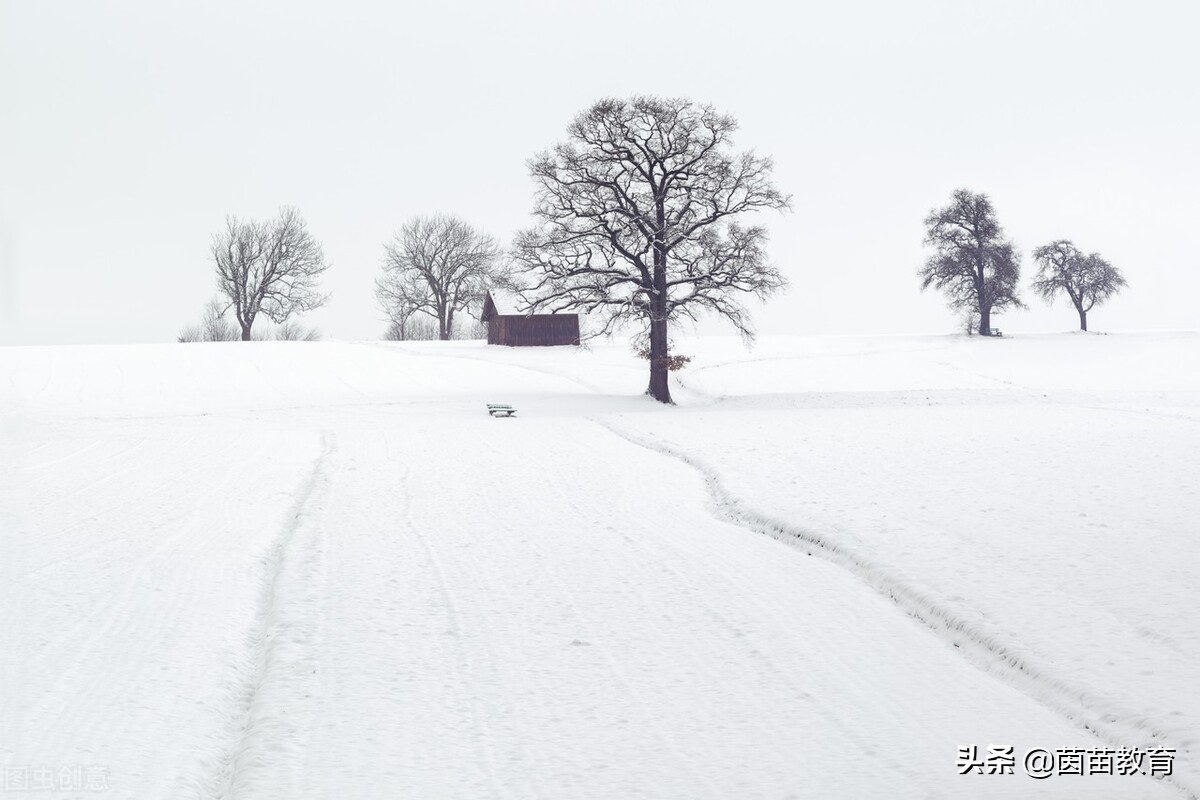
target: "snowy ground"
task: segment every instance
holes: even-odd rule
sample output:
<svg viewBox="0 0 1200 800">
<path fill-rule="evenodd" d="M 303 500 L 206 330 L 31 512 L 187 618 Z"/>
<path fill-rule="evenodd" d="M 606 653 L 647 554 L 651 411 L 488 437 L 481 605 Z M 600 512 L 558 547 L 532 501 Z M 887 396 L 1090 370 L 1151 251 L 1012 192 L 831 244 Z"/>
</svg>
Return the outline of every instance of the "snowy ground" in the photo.
<svg viewBox="0 0 1200 800">
<path fill-rule="evenodd" d="M 1200 506 L 1200 335 L 1060 335 L 987 340 L 959 337 L 769 339 L 748 353 L 732 339 L 683 343 L 696 358 L 676 390 L 679 407 L 661 408 L 637 394 L 645 368 L 620 347 L 511 350 L 468 343 L 391 345 L 282 343 L 0 349 L 0 763 L 5 791 L 43 797 L 214 798 L 928 798 L 1180 798 L 1200 794 L 1200 606 L 1196 599 Z M 1026 776 L 1020 757 L 1033 748 L 1175 748 L 1173 776 Z M 1013 745 L 1014 775 L 958 775 L 959 746 Z M 489 419 L 484 402 L 513 402 L 518 418 Z"/>
</svg>

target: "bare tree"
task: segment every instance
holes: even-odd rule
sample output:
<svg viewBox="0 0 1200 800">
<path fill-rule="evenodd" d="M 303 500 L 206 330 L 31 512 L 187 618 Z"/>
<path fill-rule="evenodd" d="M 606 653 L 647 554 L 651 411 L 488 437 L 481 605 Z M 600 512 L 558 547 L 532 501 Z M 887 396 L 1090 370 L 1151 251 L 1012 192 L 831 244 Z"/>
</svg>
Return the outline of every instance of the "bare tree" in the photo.
<svg viewBox="0 0 1200 800">
<path fill-rule="evenodd" d="M 203 341 L 199 327 L 195 325 L 187 325 L 178 332 L 176 341 L 179 343 L 193 343 Z"/>
<path fill-rule="evenodd" d="M 400 322 L 395 320 L 389 323 L 383 338 L 387 341 L 427 341 L 440 339 L 438 322 L 426 313 L 417 313 Z M 475 340 L 487 338 L 487 325 L 469 317 L 456 317 L 450 338 L 456 340 Z"/>
<path fill-rule="evenodd" d="M 1009 307 L 1025 307 L 1017 295 L 1020 267 L 1020 258 L 1011 241 L 1005 239 L 990 201 L 986 195 L 959 189 L 954 192 L 949 206 L 931 211 L 925 220 L 926 233 L 925 244 L 934 248 L 934 252 L 919 272 L 923 290 L 932 285 L 947 294 L 951 308 L 978 314 L 979 335 L 991 335 L 991 313 Z"/>
<path fill-rule="evenodd" d="M 487 324 L 469 316 L 465 318 L 460 317 L 456 322 L 452 334 L 452 338 L 456 340 L 465 340 L 474 341 L 488 338 L 488 328 Z"/>
<path fill-rule="evenodd" d="M 970 336 L 975 334 L 978 329 L 979 316 L 977 311 L 972 308 L 963 310 L 960 317 L 960 323 L 963 327 L 963 332 Z"/>
<path fill-rule="evenodd" d="M 317 280 L 328 267 L 321 246 L 309 232 L 297 209 L 285 207 L 281 209 L 277 218 L 263 223 L 227 218 L 226 231 L 213 237 L 212 251 L 217 270 L 219 290 L 226 298 L 240 328 L 242 341 L 251 341 L 253 323 L 261 313 L 276 324 L 282 324 L 293 314 L 311 310 L 324 304 L 329 297 L 317 291 Z"/>
<path fill-rule="evenodd" d="M 403 272 L 388 269 L 385 263 L 384 275 L 376 279 L 376 297 L 389 322 L 386 338 L 390 340 L 402 341 L 421 337 L 411 335 L 414 326 L 421 318 L 430 319 L 426 313 L 419 311 L 426 293 L 426 285 L 420 275 L 412 271 Z"/>
<path fill-rule="evenodd" d="M 1061 239 L 1038 248 L 1034 252 L 1034 258 L 1039 266 L 1038 273 L 1033 282 L 1034 291 L 1049 302 L 1059 293 L 1067 293 L 1079 316 L 1080 330 L 1087 331 L 1087 313 L 1096 305 L 1104 302 L 1128 284 L 1121 272 L 1097 253 L 1085 255 L 1069 240 Z"/>
<path fill-rule="evenodd" d="M 392 321 L 386 330 L 384 338 L 389 341 L 430 341 L 439 339 L 439 334 L 437 321 L 425 313 L 411 315 L 401 322 L 397 321 Z"/>
<path fill-rule="evenodd" d="M 318 341 L 322 338 L 320 331 L 313 327 L 302 325 L 298 321 L 289 319 L 280 324 L 273 332 L 273 338 L 278 341 L 300 341 L 309 342 Z"/>
<path fill-rule="evenodd" d="M 392 321 L 384 337 L 392 341 L 431 341 L 440 339 L 437 320 L 424 313 L 414 314 L 400 322 Z"/>
<path fill-rule="evenodd" d="M 678 316 L 694 319 L 706 310 L 725 318 L 748 339 L 754 334 L 741 296 L 767 297 L 785 288 L 786 280 L 770 263 L 765 250 L 767 234 L 763 227 L 739 225 L 737 216 L 763 209 L 787 210 L 790 200 L 771 183 L 772 161 L 751 152 L 731 153 L 736 120 L 709 107 L 679 98 L 636 97 L 628 100 L 603 99 L 578 116 L 568 128 L 568 140 L 533 158 L 528 165 L 537 187 L 534 212 L 537 226 L 518 233 L 512 253 L 520 294 L 530 311 L 582 310 L 600 321 L 592 335 L 605 335 L 630 321 L 643 326 L 648 337 L 650 376 L 648 395 L 670 404 L 668 373 L 671 365 L 668 326 Z"/>
<path fill-rule="evenodd" d="M 201 324 L 188 326 L 181 331 L 177 338 L 178 342 L 202 342 L 235 341 L 239 339 L 239 333 L 235 326 L 224 316 L 225 307 L 219 298 L 214 297 L 207 302 L 202 313 Z"/>
<path fill-rule="evenodd" d="M 383 274 L 376 282 L 376 296 L 392 323 L 398 326 L 402 337 L 409 320 L 415 313 L 424 312 L 437 320 L 439 339 L 449 340 L 454 330 L 454 314 L 480 301 L 487 286 L 494 281 L 497 274 L 500 250 L 493 238 L 456 217 L 440 214 L 429 217 L 418 217 L 408 221 L 385 247 Z"/>
</svg>

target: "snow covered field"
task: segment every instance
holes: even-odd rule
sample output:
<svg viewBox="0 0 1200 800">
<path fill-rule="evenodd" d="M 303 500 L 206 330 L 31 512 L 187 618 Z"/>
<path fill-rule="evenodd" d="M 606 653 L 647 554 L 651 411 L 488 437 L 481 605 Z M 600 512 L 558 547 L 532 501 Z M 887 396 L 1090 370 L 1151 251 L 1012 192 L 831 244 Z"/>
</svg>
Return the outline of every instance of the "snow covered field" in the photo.
<svg viewBox="0 0 1200 800">
<path fill-rule="evenodd" d="M 0 349 L 0 765 L 8 793 L 38 797 L 235 798 L 1180 798 L 1200 794 L 1200 369 L 1200 335 L 1184 333 L 1007 337 L 770 338 L 747 353 L 735 339 L 683 341 L 678 350 L 696 356 L 666 409 L 639 395 L 646 369 L 621 346 L 513 350 L 474 343 L 277 343 Z M 1029 749 L 1175 748 L 1173 776 L 1026 775 L 1021 759 Z M 1015 775 L 958 774 L 958 747 L 1014 746 Z M 516 419 L 488 418 L 485 402 L 517 405 Z"/>
</svg>

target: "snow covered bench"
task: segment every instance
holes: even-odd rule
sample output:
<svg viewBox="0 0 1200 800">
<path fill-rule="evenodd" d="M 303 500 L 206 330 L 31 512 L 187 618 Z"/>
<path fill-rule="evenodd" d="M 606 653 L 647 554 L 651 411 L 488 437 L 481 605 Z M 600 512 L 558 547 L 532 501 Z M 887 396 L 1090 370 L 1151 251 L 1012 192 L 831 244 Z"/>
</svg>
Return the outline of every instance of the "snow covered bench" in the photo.
<svg viewBox="0 0 1200 800">
<path fill-rule="evenodd" d="M 510 417 L 516 414 L 516 409 L 510 405 L 498 404 L 487 404 L 488 413 L 492 416 L 499 416 Z"/>
</svg>

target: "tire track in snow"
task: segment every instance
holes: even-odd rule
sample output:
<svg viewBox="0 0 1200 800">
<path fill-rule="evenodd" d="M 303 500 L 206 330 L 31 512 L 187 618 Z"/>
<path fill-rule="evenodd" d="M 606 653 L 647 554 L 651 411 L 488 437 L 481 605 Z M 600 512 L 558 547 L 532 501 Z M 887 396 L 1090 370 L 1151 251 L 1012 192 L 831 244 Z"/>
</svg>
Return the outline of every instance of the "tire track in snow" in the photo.
<svg viewBox="0 0 1200 800">
<path fill-rule="evenodd" d="M 131 615 L 127 612 L 135 606 L 137 591 L 160 557 L 175 550 L 189 535 L 187 525 L 181 525 L 173 533 L 164 534 L 157 528 L 117 539 L 64 557 L 32 569 L 25 575 L 26 579 L 49 568 L 85 558 L 90 554 L 132 539 L 150 539 L 147 552 L 135 561 L 130 561 L 128 570 L 113 577 L 111 593 L 91 607 L 86 628 L 63 626 L 26 657 L 27 669 L 36 674 L 70 665 L 64 675 L 75 675 L 82 688 L 76 692 L 76 701 L 52 725 L 40 726 L 44 731 L 59 730 L 80 731 L 87 722 L 86 709 L 93 707 L 89 700 L 103 696 L 106 689 L 106 671 L 88 669 L 87 659 L 102 651 L 102 643 L 118 636 L 119 632 L 145 625 L 138 636 L 126 635 L 118 637 L 133 642 L 132 648 L 123 651 L 120 656 L 140 668 L 144 660 L 137 655 L 159 641 L 159 633 L 175 615 L 172 611 L 180 602 L 180 595 L 170 591 L 163 593 L 164 601 L 154 606 L 153 613 L 147 616 Z M 169 487 L 186 480 L 209 466 L 207 461 L 191 465 L 184 472 L 171 474 L 168 479 L 139 494 L 135 493 L 112 506 L 96 512 L 94 516 L 102 517 L 131 504 L 143 503 Z M 85 523 L 81 522 L 56 529 L 58 534 Z M 195 437 L 190 435 L 184 442 L 190 443 Z"/>
<path fill-rule="evenodd" d="M 411 515 L 412 497 L 409 462 L 403 462 L 400 482 L 402 503 L 401 520 L 404 526 L 415 538 L 436 579 L 446 616 L 458 666 L 466 686 L 472 687 L 470 702 L 472 723 L 478 734 L 478 755 L 482 763 L 489 790 L 487 796 L 491 798 L 510 798 L 514 795 L 504 786 L 495 746 L 495 740 L 478 692 L 473 689 L 478 683 L 478 660 L 473 651 L 464 641 L 469 638 L 477 638 L 488 645 L 487 630 L 472 636 L 464 612 L 466 605 L 460 599 L 433 542 L 427 532 L 413 523 Z"/>
<path fill-rule="evenodd" d="M 283 611 L 286 574 L 296 557 L 291 552 L 293 541 L 308 517 L 307 508 L 326 487 L 325 464 L 336 450 L 332 431 L 321 432 L 321 451 L 298 490 L 286 516 L 283 527 L 265 558 L 262 595 L 257 614 L 259 621 L 254 637 L 254 674 L 242 689 L 241 724 L 233 737 L 235 741 L 205 797 L 235 798 L 246 783 L 245 773 L 264 764 L 267 755 L 284 749 L 279 734 L 292 728 L 285 714 L 277 714 L 262 697 L 267 684 L 285 677 L 291 661 L 297 660 L 297 645 L 304 646 L 313 632 L 286 619 Z"/>
<path fill-rule="evenodd" d="M 598 643 L 597 651 L 605 663 L 607 671 L 623 688 L 626 694 L 640 707 L 650 707 L 649 694 L 640 687 L 613 648 L 604 643 L 604 637 L 598 632 L 602 629 L 587 611 L 587 604 L 581 602 L 569 579 L 563 577 L 553 557 L 531 539 L 525 545 L 533 554 L 547 580 L 554 585 L 559 596 L 582 626 L 588 641 Z M 723 797 L 720 789 L 711 777 L 703 764 L 690 754 L 687 746 L 676 733 L 656 719 L 650 717 L 648 727 L 652 727 L 655 736 L 675 757 L 680 765 L 690 771 L 707 790 L 706 795 L 715 798 Z M 553 491 L 569 506 L 572 502 L 570 496 L 558 484 L 552 484 Z"/>
<path fill-rule="evenodd" d="M 799 696 L 803 696 L 814 711 L 830 728 L 838 731 L 843 741 L 852 742 L 856 752 L 865 753 L 872 751 L 872 744 L 847 723 L 826 700 L 809 692 L 807 687 L 791 672 L 777 663 L 767 651 L 754 647 L 753 651 L 756 662 Z M 655 563 L 678 580 L 682 572 L 671 564 L 689 564 L 689 552 L 651 529 L 642 533 L 654 538 L 635 537 L 623 532 L 616 533 L 630 548 L 642 554 L 646 563 Z M 752 576 L 744 572 L 737 576 L 726 573 L 731 582 L 748 588 L 747 594 L 764 614 L 780 621 L 780 627 L 787 627 L 767 597 L 762 596 Z M 885 752 L 875 752 L 872 757 L 876 760 L 876 764 L 907 778 L 915 785 L 923 785 L 927 777 L 913 769 L 902 761 L 891 757 Z M 696 602 L 717 625 L 739 637 L 741 628 L 717 605 L 700 596 Z M 930 800 L 936 800 L 945 796 L 928 786 Z M 849 662 L 844 662 L 847 670 L 854 668 Z"/>
<path fill-rule="evenodd" d="M 16 467 L 19 472 L 34 472 L 52 466 L 56 466 L 68 462 L 101 445 L 102 439 L 95 439 L 91 443 L 68 454 L 43 463 Z"/>
<path fill-rule="evenodd" d="M 1091 691 L 1074 686 L 1019 651 L 1015 643 L 1007 642 L 985 627 L 964 618 L 861 553 L 825 535 L 774 518 L 749 507 L 725 487 L 714 468 L 677 447 L 628 432 L 607 421 L 592 416 L 591 421 L 632 444 L 685 463 L 700 474 L 712 501 L 710 512 L 719 519 L 768 536 L 787 545 L 824 558 L 852 573 L 909 615 L 928 627 L 964 654 L 971 663 L 1007 683 L 1115 747 L 1142 748 L 1149 746 L 1176 747 L 1156 720 L 1137 713 Z M 1192 775 L 1182 776 L 1177 774 L 1161 778 L 1193 800 L 1200 797 L 1200 786 Z M 1191 752 L 1179 749 L 1175 765 L 1191 768 Z"/>
</svg>

